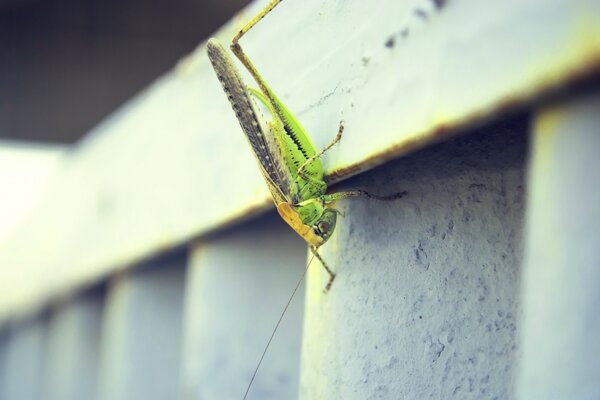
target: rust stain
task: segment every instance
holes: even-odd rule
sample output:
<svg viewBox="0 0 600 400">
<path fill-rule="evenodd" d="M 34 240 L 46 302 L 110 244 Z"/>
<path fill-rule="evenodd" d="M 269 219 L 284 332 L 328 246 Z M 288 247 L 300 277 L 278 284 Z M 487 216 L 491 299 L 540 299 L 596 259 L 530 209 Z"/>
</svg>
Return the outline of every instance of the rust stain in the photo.
<svg viewBox="0 0 600 400">
<path fill-rule="evenodd" d="M 336 183 L 362 172 L 367 171 L 383 164 L 390 160 L 404 156 L 433 144 L 443 141 L 462 133 L 470 128 L 495 118 L 503 116 L 527 107 L 535 107 L 546 103 L 563 96 L 598 86 L 600 78 L 600 54 L 591 54 L 589 58 L 580 63 L 559 77 L 543 77 L 528 88 L 520 92 L 498 100 L 495 105 L 475 111 L 451 122 L 434 125 L 429 129 L 423 132 L 418 132 L 359 162 L 345 167 L 336 169 L 327 174 L 326 181 L 328 185 Z"/>
</svg>

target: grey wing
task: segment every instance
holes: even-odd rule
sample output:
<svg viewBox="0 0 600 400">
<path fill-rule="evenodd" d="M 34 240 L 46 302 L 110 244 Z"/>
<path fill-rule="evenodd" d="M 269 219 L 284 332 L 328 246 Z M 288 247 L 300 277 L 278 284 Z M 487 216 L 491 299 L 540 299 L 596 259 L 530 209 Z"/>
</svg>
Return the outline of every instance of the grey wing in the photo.
<svg viewBox="0 0 600 400">
<path fill-rule="evenodd" d="M 273 140 L 268 140 L 265 133 L 266 129 L 259 120 L 257 108 L 231 59 L 219 42 L 215 39 L 210 39 L 207 44 L 208 56 L 237 117 L 240 124 L 253 149 L 254 153 L 269 184 L 272 193 L 277 201 L 289 200 L 290 186 L 289 178 L 280 162 L 281 158 L 278 153 L 280 150 L 274 146 Z M 278 193 L 274 193 L 274 188 Z"/>
</svg>

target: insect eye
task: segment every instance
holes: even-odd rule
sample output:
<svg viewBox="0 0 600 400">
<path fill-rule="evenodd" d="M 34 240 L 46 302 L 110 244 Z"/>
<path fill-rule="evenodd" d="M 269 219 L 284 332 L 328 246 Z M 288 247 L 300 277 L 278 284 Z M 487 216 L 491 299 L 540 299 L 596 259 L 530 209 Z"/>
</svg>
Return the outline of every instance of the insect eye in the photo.
<svg viewBox="0 0 600 400">
<path fill-rule="evenodd" d="M 317 228 L 320 233 L 324 233 L 329 231 L 330 227 L 330 224 L 326 221 L 321 221 L 317 223 Z"/>
</svg>

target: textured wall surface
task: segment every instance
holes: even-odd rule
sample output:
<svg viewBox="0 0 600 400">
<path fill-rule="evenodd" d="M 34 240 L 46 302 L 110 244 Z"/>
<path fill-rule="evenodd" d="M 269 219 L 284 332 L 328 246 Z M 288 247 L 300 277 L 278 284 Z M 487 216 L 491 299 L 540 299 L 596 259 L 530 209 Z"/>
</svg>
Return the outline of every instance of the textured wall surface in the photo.
<svg viewBox="0 0 600 400">
<path fill-rule="evenodd" d="M 495 123 L 471 135 L 438 145 L 350 180 L 345 186 L 361 187 L 378 194 L 406 190 L 409 194 L 401 200 L 383 203 L 365 199 L 352 199 L 338 203 L 345 217 L 340 220 L 336 235 L 323 248 L 323 256 L 333 264 L 338 275 L 329 294 L 322 294 L 327 275 L 317 266 L 311 269 L 305 309 L 305 332 L 302 357 L 301 399 L 389 399 L 393 398 L 420 399 L 511 399 L 518 351 L 517 343 L 524 207 L 524 168 L 528 119 L 520 116 Z"/>
<path fill-rule="evenodd" d="M 306 247 L 303 241 L 276 216 L 271 215 L 198 245 L 195 249 L 188 277 L 185 326 L 184 399 L 241 399 L 272 331 L 294 287 L 302 275 L 306 261 Z M 300 348 L 302 333 L 303 301 L 304 286 L 302 284 L 282 321 L 249 394 L 248 399 L 276 400 L 297 398 L 298 389 Z"/>
</svg>

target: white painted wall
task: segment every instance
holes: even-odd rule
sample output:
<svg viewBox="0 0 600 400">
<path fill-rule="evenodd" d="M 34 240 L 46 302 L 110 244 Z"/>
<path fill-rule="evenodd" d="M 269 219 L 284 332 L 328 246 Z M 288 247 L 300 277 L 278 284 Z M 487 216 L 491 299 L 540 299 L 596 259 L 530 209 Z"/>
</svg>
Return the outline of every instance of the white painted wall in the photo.
<svg viewBox="0 0 600 400">
<path fill-rule="evenodd" d="M 66 147 L 62 146 L 0 140 L 0 242 L 13 232 L 17 226 L 26 224 L 29 215 L 46 200 L 46 195 L 56 173 L 60 171 L 61 164 Z"/>
</svg>

